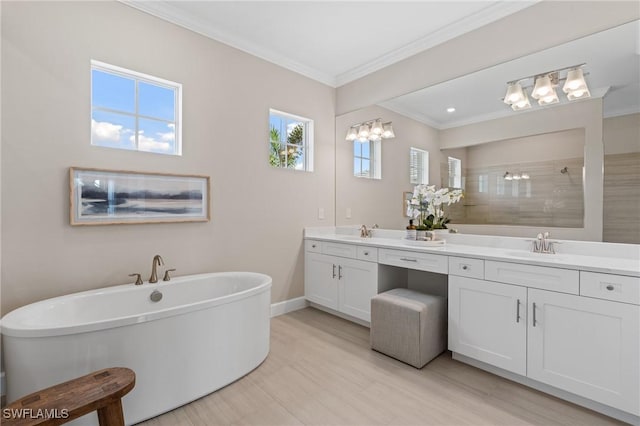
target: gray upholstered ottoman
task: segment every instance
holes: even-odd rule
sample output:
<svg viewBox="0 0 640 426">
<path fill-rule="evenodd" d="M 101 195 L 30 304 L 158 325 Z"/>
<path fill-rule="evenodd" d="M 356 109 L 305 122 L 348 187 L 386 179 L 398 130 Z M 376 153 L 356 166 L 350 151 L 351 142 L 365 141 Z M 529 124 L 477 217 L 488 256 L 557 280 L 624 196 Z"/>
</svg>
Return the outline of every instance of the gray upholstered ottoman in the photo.
<svg viewBox="0 0 640 426">
<path fill-rule="evenodd" d="M 371 299 L 370 343 L 372 349 L 397 359 L 418 368 L 422 367 L 446 349 L 446 298 L 430 295 L 403 288 L 397 288 L 377 295 Z"/>
</svg>

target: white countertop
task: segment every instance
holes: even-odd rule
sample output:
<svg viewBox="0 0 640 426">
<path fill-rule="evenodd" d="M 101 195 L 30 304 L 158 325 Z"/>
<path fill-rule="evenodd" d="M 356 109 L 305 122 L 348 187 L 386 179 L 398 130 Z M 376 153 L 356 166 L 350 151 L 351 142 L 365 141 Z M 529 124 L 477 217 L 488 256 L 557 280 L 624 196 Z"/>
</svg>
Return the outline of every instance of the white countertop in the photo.
<svg viewBox="0 0 640 426">
<path fill-rule="evenodd" d="M 309 228 L 305 230 L 305 239 L 338 242 L 382 248 L 400 249 L 409 251 L 466 257 L 560 268 L 640 277 L 640 246 L 631 244 L 621 244 L 573 241 L 559 241 L 556 247 L 557 254 L 546 254 L 532 253 L 528 249 L 531 243 L 526 239 L 507 237 L 491 237 L 457 234 L 449 234 L 445 236 L 446 244 L 439 246 L 419 246 L 414 242 L 409 242 L 403 239 L 404 231 L 374 230 L 373 238 L 361 238 L 350 231 L 338 228 Z"/>
</svg>

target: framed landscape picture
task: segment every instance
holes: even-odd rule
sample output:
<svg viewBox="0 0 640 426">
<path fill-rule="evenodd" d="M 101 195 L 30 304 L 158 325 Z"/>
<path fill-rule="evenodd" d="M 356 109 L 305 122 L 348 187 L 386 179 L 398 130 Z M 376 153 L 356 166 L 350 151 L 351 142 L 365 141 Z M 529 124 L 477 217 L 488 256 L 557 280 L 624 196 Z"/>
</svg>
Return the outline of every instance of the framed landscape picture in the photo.
<svg viewBox="0 0 640 426">
<path fill-rule="evenodd" d="M 99 225 L 145 223 L 188 222 L 208 221 L 210 217 L 210 180 L 208 176 L 192 175 L 178 175 L 159 173 L 145 173 L 130 171 L 119 171 L 71 167 L 70 172 L 70 225 Z"/>
</svg>

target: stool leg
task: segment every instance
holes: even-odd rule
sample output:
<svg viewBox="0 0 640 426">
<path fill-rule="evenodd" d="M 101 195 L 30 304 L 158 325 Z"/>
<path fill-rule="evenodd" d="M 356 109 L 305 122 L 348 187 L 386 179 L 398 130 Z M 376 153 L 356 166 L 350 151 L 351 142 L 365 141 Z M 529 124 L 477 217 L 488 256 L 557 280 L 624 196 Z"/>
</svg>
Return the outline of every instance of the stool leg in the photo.
<svg viewBox="0 0 640 426">
<path fill-rule="evenodd" d="M 110 404 L 100 408 L 97 411 L 99 423 L 100 426 L 124 426 L 124 418 L 121 400 L 120 399 Z"/>
</svg>

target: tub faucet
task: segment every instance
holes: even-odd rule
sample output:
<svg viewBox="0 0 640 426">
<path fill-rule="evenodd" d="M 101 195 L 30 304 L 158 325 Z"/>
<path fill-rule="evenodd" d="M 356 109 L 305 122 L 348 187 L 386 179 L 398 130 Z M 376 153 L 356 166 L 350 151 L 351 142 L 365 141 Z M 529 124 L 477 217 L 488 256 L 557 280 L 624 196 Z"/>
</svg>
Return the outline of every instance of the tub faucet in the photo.
<svg viewBox="0 0 640 426">
<path fill-rule="evenodd" d="M 158 282 L 157 271 L 157 266 L 164 265 L 164 261 L 160 255 L 155 255 L 152 262 L 152 270 L 151 275 L 149 279 L 149 283 L 156 283 Z"/>
</svg>

